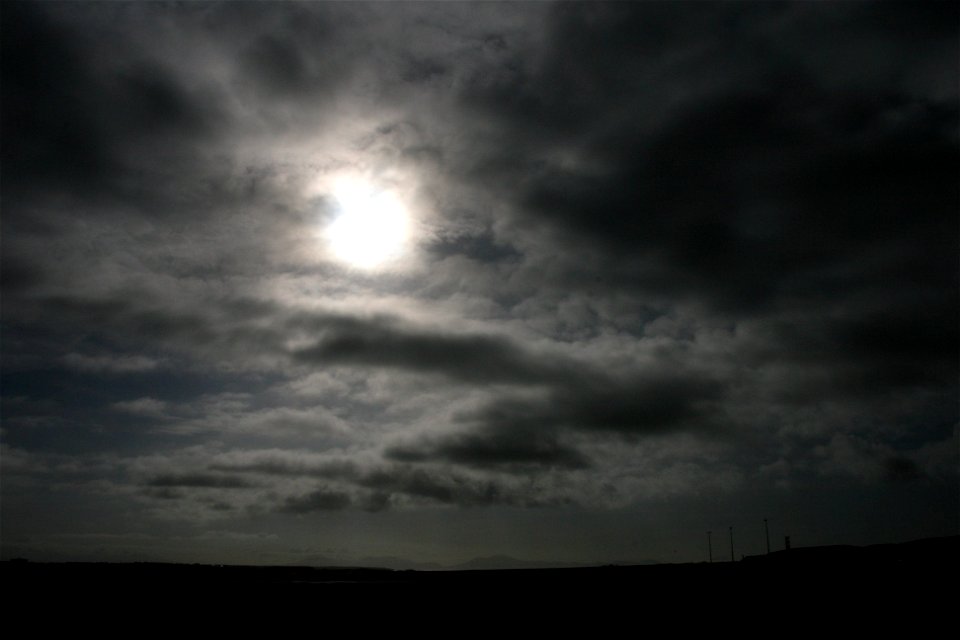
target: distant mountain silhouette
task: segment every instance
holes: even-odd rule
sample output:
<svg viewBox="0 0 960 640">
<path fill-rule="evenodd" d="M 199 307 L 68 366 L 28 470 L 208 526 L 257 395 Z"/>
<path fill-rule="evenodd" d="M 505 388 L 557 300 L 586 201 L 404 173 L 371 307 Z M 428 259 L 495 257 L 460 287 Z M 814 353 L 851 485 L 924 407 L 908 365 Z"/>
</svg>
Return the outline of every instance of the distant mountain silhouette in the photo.
<svg viewBox="0 0 960 640">
<path fill-rule="evenodd" d="M 360 559 L 358 563 L 359 566 L 368 567 L 387 568 L 400 571 L 439 571 L 448 568 L 443 565 L 433 562 L 418 562 L 394 556 L 367 556 Z"/>
<path fill-rule="evenodd" d="M 583 563 L 564 563 L 556 562 L 523 560 L 503 555 L 496 555 L 484 557 L 475 558 L 463 563 L 446 567 L 450 570 L 504 570 L 527 569 L 569 568 L 591 566 Z"/>
</svg>

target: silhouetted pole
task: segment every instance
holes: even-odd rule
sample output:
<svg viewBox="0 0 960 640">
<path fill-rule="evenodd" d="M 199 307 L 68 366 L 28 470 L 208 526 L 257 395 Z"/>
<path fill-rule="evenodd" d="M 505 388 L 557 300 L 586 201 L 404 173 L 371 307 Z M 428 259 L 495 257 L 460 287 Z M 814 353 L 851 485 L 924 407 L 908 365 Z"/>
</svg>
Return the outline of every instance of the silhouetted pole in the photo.
<svg viewBox="0 0 960 640">
<path fill-rule="evenodd" d="M 711 564 L 713 560 L 712 557 L 712 541 L 711 539 L 712 531 L 708 531 L 707 533 L 708 539 L 708 553 L 709 561 Z"/>
<path fill-rule="evenodd" d="M 731 562 L 735 562 L 733 541 L 732 526 L 730 526 L 729 529 L 730 544 Z"/>
<path fill-rule="evenodd" d="M 764 518 L 765 531 L 766 537 L 766 551 L 768 555 L 770 552 L 770 540 L 769 533 L 768 522 L 767 518 Z"/>
</svg>

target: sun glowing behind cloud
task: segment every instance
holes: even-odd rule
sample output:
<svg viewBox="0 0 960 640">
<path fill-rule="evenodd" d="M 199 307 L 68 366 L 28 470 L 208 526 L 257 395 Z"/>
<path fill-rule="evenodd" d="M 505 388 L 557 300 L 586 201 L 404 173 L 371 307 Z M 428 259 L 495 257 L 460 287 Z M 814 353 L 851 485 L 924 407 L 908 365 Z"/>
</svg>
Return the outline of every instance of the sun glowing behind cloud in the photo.
<svg viewBox="0 0 960 640">
<path fill-rule="evenodd" d="M 343 178 L 334 183 L 332 191 L 336 205 L 336 216 L 326 229 L 326 240 L 333 255 L 339 260 L 352 267 L 368 270 L 380 268 L 402 257 L 406 251 L 410 236 L 410 216 L 406 206 L 394 191 L 377 187 L 373 183 L 357 178 Z"/>
</svg>

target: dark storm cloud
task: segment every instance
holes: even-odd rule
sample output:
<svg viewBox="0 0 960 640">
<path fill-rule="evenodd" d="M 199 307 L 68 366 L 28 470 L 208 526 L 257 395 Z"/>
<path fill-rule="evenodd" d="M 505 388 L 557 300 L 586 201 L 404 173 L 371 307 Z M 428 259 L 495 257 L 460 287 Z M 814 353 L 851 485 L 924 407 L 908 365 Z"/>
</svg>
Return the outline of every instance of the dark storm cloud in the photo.
<svg viewBox="0 0 960 640">
<path fill-rule="evenodd" d="M 302 496 L 287 498 L 280 509 L 284 512 L 297 514 L 301 514 L 316 511 L 332 511 L 341 510 L 351 505 L 351 497 L 345 493 L 323 489 L 318 489 Z"/>
<path fill-rule="evenodd" d="M 841 54 L 830 68 L 854 63 L 854 54 L 873 41 L 873 33 L 858 39 L 857 13 L 791 5 L 713 5 L 703 12 L 700 6 L 675 4 L 569 4 L 556 7 L 547 51 L 534 68 L 516 70 L 504 86 L 480 82 L 465 89 L 464 101 L 500 123 L 513 144 L 487 148 L 483 166 L 492 183 L 514 185 L 520 221 L 563 233 L 570 251 L 593 250 L 601 254 L 602 284 L 682 299 L 690 297 L 736 313 L 764 308 L 796 295 L 814 297 L 875 284 L 888 285 L 892 276 L 925 283 L 941 293 L 956 287 L 955 178 L 958 167 L 956 100 L 927 96 L 886 81 L 843 89 L 829 80 L 830 69 L 809 69 L 803 53 L 776 41 L 779 33 L 804 28 L 795 13 L 823 11 L 838 31 L 853 30 L 848 62 Z M 939 58 L 956 47 L 955 37 L 931 19 L 925 37 L 916 36 L 916 59 Z M 895 5 L 867 13 L 889 13 L 886 29 L 904 8 Z M 565 146 L 578 156 L 573 167 L 557 161 Z M 571 276 L 585 284 L 591 273 L 575 272 Z M 888 62 L 887 51 L 871 52 Z"/>
<path fill-rule="evenodd" d="M 464 415 L 462 420 L 501 428 L 526 429 L 546 429 L 566 427 L 587 431 L 617 433 L 626 436 L 639 436 L 680 429 L 698 429 L 710 425 L 723 391 L 723 385 L 707 378 L 664 373 L 655 377 L 621 380 L 584 380 L 582 386 L 559 387 L 543 400 L 530 400 L 507 398 L 497 401 L 475 413 Z"/>
<path fill-rule="evenodd" d="M 87 67 L 83 41 L 77 33 L 53 23 L 40 3 L 11 3 L 5 6 L 3 49 L 3 130 L 14 134 L 6 140 L 3 167 L 5 178 L 10 181 L 5 190 L 22 183 L 34 183 L 37 189 L 53 181 L 59 189 L 64 181 L 78 186 L 101 177 L 105 169 L 111 168 L 111 161 L 88 109 L 78 108 L 72 119 L 63 107 L 68 104 L 80 107 L 94 82 L 93 71 Z"/>
<path fill-rule="evenodd" d="M 26 305 L 22 313 L 32 312 L 41 324 L 49 313 L 64 321 L 74 330 L 109 330 L 117 341 L 124 339 L 194 347 L 216 346 L 223 355 L 235 349 L 249 353 L 270 353 L 279 355 L 287 352 L 281 343 L 290 335 L 323 335 L 315 345 L 290 351 L 289 355 L 294 362 L 310 366 L 343 365 L 397 369 L 440 375 L 449 379 L 472 383 L 563 384 L 598 375 L 588 364 L 555 354 L 533 352 L 510 338 L 494 335 L 433 332 L 413 328 L 387 316 L 367 318 L 342 315 L 294 312 L 269 302 L 245 298 L 229 298 L 209 302 L 202 310 L 169 308 L 147 294 L 131 291 L 125 298 L 88 299 L 62 296 L 43 299 L 40 305 Z M 265 326 L 257 321 L 269 317 L 271 324 Z"/>
<path fill-rule="evenodd" d="M 460 414 L 457 422 L 467 426 L 468 431 L 440 436 L 424 436 L 419 441 L 392 446 L 384 453 L 389 458 L 407 462 L 442 461 L 482 468 L 528 469 L 557 467 L 574 469 L 589 468 L 593 464 L 589 457 L 572 444 L 564 442 L 567 432 L 614 434 L 627 439 L 680 431 L 721 431 L 727 426 L 721 416 L 723 385 L 709 378 L 661 374 L 656 377 L 621 380 L 585 376 L 574 383 L 553 386 L 547 394 L 534 399 L 505 395 L 494 399 L 479 409 Z"/>
<path fill-rule="evenodd" d="M 253 78 L 264 92 L 284 94 L 296 93 L 307 87 L 310 83 L 309 71 L 300 51 L 296 44 L 273 35 L 265 35 L 252 44 L 243 54 L 243 64 L 247 68 L 249 77 Z"/>
<path fill-rule="evenodd" d="M 723 392 L 723 385 L 708 375 L 659 371 L 641 376 L 613 377 L 597 371 L 590 365 L 548 355 L 535 355 L 506 339 L 488 336 L 445 336 L 441 334 L 412 333 L 375 323 L 350 322 L 348 328 L 337 322 L 330 336 L 318 345 L 295 353 L 295 359 L 313 364 L 339 364 L 399 368 L 419 372 L 441 374 L 455 380 L 476 383 L 506 383 L 548 386 L 548 395 L 535 400 L 513 398 L 508 394 L 471 415 L 462 416 L 462 421 L 482 425 L 482 431 L 413 450 L 395 449 L 391 455 L 403 459 L 434 457 L 457 463 L 489 464 L 519 462 L 537 462 L 576 467 L 586 463 L 578 452 L 557 442 L 554 430 L 563 427 L 585 430 L 637 435 L 705 426 Z"/>
<path fill-rule="evenodd" d="M 341 504 L 328 496 L 348 497 L 342 508 L 352 505 L 367 511 L 381 511 L 402 503 L 458 505 L 463 506 L 508 505 L 538 506 L 551 503 L 573 501 L 569 496 L 559 497 L 531 484 L 533 479 L 523 475 L 538 466 L 577 469 L 586 468 L 588 461 L 576 450 L 550 443 L 548 434 L 531 434 L 527 437 L 503 433 L 501 443 L 482 443 L 467 434 L 461 439 L 463 450 L 457 451 L 457 445 L 446 442 L 434 443 L 441 452 L 396 447 L 386 455 L 392 461 L 310 460 L 295 452 L 266 452 L 210 465 L 210 469 L 231 472 L 245 478 L 247 474 L 256 474 L 261 479 L 323 478 L 327 483 L 339 483 L 339 490 L 326 486 L 316 492 L 288 497 L 278 509 L 282 511 L 300 510 L 304 512 L 325 507 L 312 505 Z M 504 474 L 469 473 L 443 462 L 498 471 Z M 508 461 L 504 449 L 489 450 L 498 447 L 513 447 Z M 487 447 L 488 454 L 479 453 L 471 448 Z M 538 437 L 542 442 L 534 446 L 529 440 Z M 534 453 L 525 449 L 538 446 L 541 451 Z"/>
<path fill-rule="evenodd" d="M 349 461 L 332 461 L 318 462 L 297 460 L 274 454 L 259 455 L 253 459 L 246 459 L 239 461 L 227 461 L 211 464 L 209 468 L 216 471 L 249 472 L 269 475 L 290 476 L 308 476 L 326 478 L 349 478 L 358 476 L 358 470 L 356 465 Z"/>
<path fill-rule="evenodd" d="M 440 238 L 429 246 L 429 251 L 441 258 L 459 255 L 481 262 L 498 262 L 509 259 L 516 259 L 521 256 L 513 247 L 497 242 L 490 232 L 477 235 L 465 235 L 449 238 Z"/>
<path fill-rule="evenodd" d="M 915 461 L 908 458 L 900 456 L 895 456 L 885 460 L 884 465 L 885 479 L 897 482 L 906 482 L 916 480 L 924 476 Z"/>
<path fill-rule="evenodd" d="M 509 340 L 494 336 L 472 335 L 447 335 L 406 330 L 384 326 L 375 322 L 357 324 L 336 327 L 330 336 L 320 341 L 317 345 L 296 351 L 293 358 L 301 362 L 315 364 L 349 364 L 399 368 L 428 373 L 436 373 L 467 382 L 488 382 L 547 383 L 571 378 L 578 364 L 556 356 L 536 356 Z"/>
<path fill-rule="evenodd" d="M 3 70 L 3 128 L 6 134 L 3 165 L 5 198 L 18 205 L 23 197 L 32 200 L 67 195 L 101 203 L 124 204 L 167 215 L 193 200 L 184 184 L 174 185 L 175 179 L 196 182 L 196 177 L 212 175 L 195 152 L 200 141 L 211 141 L 229 116 L 220 107 L 220 98 L 212 88 L 186 88 L 181 76 L 99 20 L 88 20 L 87 29 L 70 28 L 69 19 L 50 4 L 18 2 L 7 5 L 4 11 Z M 123 8 L 105 6 L 93 12 L 101 17 Z M 89 17 L 79 8 L 73 9 L 81 20 Z M 109 41 L 114 48 L 112 56 L 101 40 Z M 20 210 L 13 208 L 15 222 Z"/>
<path fill-rule="evenodd" d="M 0 264 L 2 268 L 0 272 L 0 288 L 6 292 L 21 290 L 29 290 L 42 284 L 44 279 L 43 271 L 35 265 L 4 252 L 4 256 L 0 256 Z"/>
<path fill-rule="evenodd" d="M 388 448 L 384 453 L 387 458 L 404 462 L 415 462 L 439 460 L 481 468 L 492 467 L 515 467 L 519 470 L 528 470 L 532 467 L 586 468 L 590 466 L 590 460 L 574 447 L 560 442 L 558 433 L 547 424 L 535 425 L 518 425 L 509 421 L 496 420 L 474 431 L 446 436 L 438 439 L 428 439 L 413 445 L 399 445 Z"/>
<path fill-rule="evenodd" d="M 892 388 L 930 388 L 954 384 L 957 372 L 956 354 L 960 348 L 960 341 L 956 327 L 960 325 L 960 315 L 956 305 L 949 302 L 932 300 L 926 304 L 922 300 L 913 305 L 891 300 L 886 309 L 871 310 L 861 309 L 852 311 L 848 317 L 830 318 L 809 318 L 802 322 L 770 323 L 776 337 L 758 352 L 746 348 L 743 355 L 746 359 L 771 362 L 785 358 L 799 366 L 817 367 L 834 372 L 824 386 L 810 390 L 813 395 L 821 398 L 838 394 L 882 393 Z"/>
<path fill-rule="evenodd" d="M 904 5 L 832 8 L 808 5 L 651 3 L 647 4 L 563 4 L 553 7 L 546 46 L 539 56 L 510 62 L 463 85 L 461 96 L 465 109 L 485 124 L 495 120 L 503 137 L 480 147 L 469 176 L 514 199 L 514 227 L 521 233 L 554 234 L 549 256 L 532 253 L 530 259 L 551 262 L 551 284 L 587 296 L 599 291 L 647 298 L 656 306 L 682 304 L 697 308 L 700 320 L 716 315 L 734 324 L 750 319 L 759 336 L 774 330 L 759 365 L 798 364 L 793 390 L 808 402 L 839 395 L 849 397 L 929 386 L 947 389 L 955 386 L 960 320 L 958 298 L 956 211 L 960 206 L 956 177 L 960 168 L 956 82 L 958 51 L 956 34 L 943 24 L 957 22 L 957 7 L 942 4 L 917 12 Z M 553 418 L 506 400 L 499 419 Z M 557 420 L 573 414 L 590 423 L 579 402 L 558 398 Z M 628 423 L 645 412 L 639 405 L 621 413 L 612 408 L 606 424 Z M 820 370 L 816 386 L 798 372 L 813 365 Z M 829 63 L 812 50 L 822 41 L 832 52 Z M 750 347 L 737 357 L 748 363 L 757 355 Z M 895 28 L 902 18 L 916 31 Z"/>
<path fill-rule="evenodd" d="M 449 470 L 403 464 L 398 464 L 369 471 L 359 478 L 358 485 L 374 490 L 376 494 L 401 495 L 418 502 L 431 502 L 469 507 L 499 505 L 528 506 L 539 506 L 547 502 L 528 486 L 511 486 L 494 477 L 475 476 Z"/>
<path fill-rule="evenodd" d="M 833 296 L 825 288 L 841 289 L 888 282 L 891 276 L 944 289 L 956 281 L 945 268 L 957 249 L 948 228 L 956 197 L 950 184 L 958 166 L 956 149 L 951 139 L 913 137 L 906 148 L 898 140 L 865 142 L 862 149 L 852 149 L 846 134 L 823 125 L 823 114 L 810 113 L 813 126 L 794 122 L 799 107 L 780 95 L 736 98 L 700 107 L 704 111 L 657 132 L 651 141 L 647 133 L 608 162 L 617 169 L 601 175 L 581 176 L 564 171 L 547 173 L 523 193 L 524 211 L 543 217 L 581 240 L 588 237 L 609 257 L 622 256 L 622 261 L 610 263 L 618 283 L 663 294 L 697 296 L 725 310 L 749 310 L 770 305 L 787 296 Z M 902 255 L 915 255 L 924 250 L 926 258 L 902 265 Z M 647 254 L 653 262 L 636 261 L 638 271 L 631 273 L 630 262 Z M 870 255 L 881 247 L 887 256 Z"/>
<path fill-rule="evenodd" d="M 491 481 L 467 483 L 463 479 L 445 474 L 440 476 L 425 469 L 412 467 L 399 466 L 388 470 L 376 471 L 364 477 L 360 482 L 365 486 L 383 492 L 405 494 L 412 497 L 447 504 L 460 504 L 464 505 L 489 504 L 499 502 L 500 491 L 497 485 Z"/>
<path fill-rule="evenodd" d="M 162 488 L 211 488 L 244 489 L 256 486 L 240 476 L 223 475 L 204 473 L 188 473 L 186 474 L 161 474 L 151 478 L 146 482 L 146 486 Z"/>
<path fill-rule="evenodd" d="M 360 492 L 355 499 L 349 493 L 324 487 L 303 495 L 287 497 L 279 508 L 281 512 L 296 513 L 345 509 L 353 504 L 367 511 L 375 512 L 387 509 L 400 498 L 416 504 L 430 504 L 455 505 L 467 507 L 496 505 L 537 506 L 555 501 L 556 497 L 542 498 L 528 486 L 517 486 L 506 483 L 494 477 L 475 476 L 444 469 L 403 464 L 396 464 L 371 468 L 355 476 L 344 478 Z"/>
<path fill-rule="evenodd" d="M 187 499 L 187 494 L 182 491 L 175 488 L 165 487 L 154 488 L 150 487 L 150 488 L 145 489 L 144 493 L 151 498 L 162 500 L 177 501 Z"/>
</svg>

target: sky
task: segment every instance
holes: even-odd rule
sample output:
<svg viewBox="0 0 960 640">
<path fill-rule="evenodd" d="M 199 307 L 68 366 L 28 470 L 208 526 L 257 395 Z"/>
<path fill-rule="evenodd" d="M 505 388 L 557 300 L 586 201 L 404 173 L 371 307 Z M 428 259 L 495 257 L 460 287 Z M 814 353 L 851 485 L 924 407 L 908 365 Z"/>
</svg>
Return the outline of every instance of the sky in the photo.
<svg viewBox="0 0 960 640">
<path fill-rule="evenodd" d="M 0 551 L 3 558 L 325 565 L 448 566 L 497 555 L 541 563 L 698 562 L 708 559 L 707 531 L 712 531 L 714 559 L 734 557 L 763 553 L 767 518 L 772 547 L 894 542 L 960 532 L 958 427 L 960 14 L 957 3 L 677 3 L 18 3 L 2 5 L 2 415 Z"/>
</svg>

